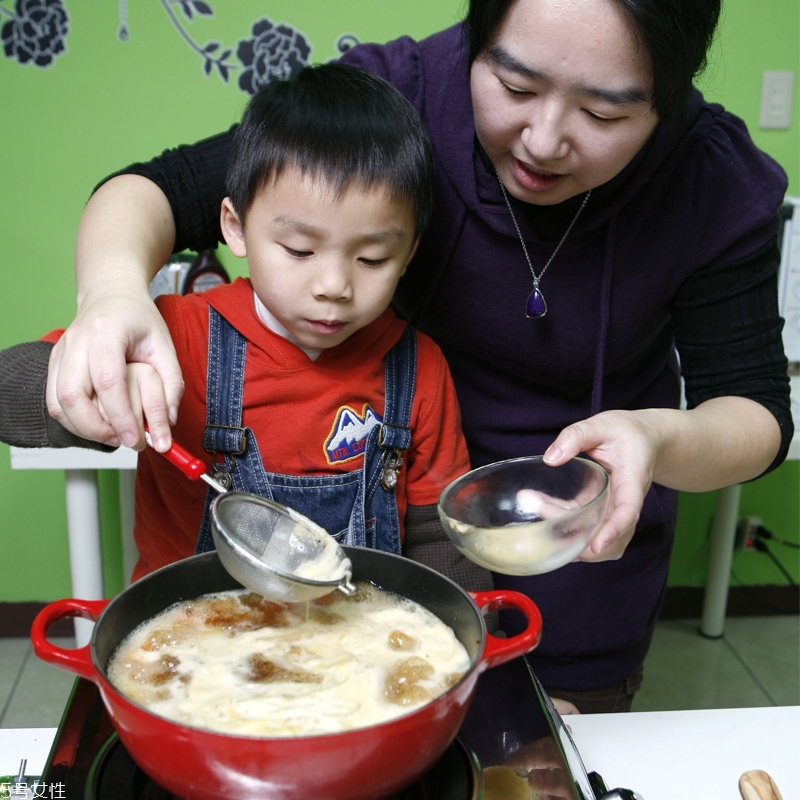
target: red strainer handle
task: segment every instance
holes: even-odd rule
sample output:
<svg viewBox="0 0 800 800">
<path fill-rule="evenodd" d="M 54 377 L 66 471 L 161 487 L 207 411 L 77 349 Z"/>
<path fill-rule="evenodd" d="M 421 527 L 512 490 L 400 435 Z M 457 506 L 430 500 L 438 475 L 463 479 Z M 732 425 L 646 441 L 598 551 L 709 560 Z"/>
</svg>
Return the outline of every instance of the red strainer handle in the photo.
<svg viewBox="0 0 800 800">
<path fill-rule="evenodd" d="M 164 457 L 177 467 L 189 478 L 193 480 L 200 480 L 206 472 L 206 466 L 203 461 L 193 456 L 186 450 L 173 440 L 171 447 L 165 452 L 161 453 Z M 148 427 L 145 424 L 145 437 L 148 444 L 152 446 L 150 439 Z"/>
</svg>

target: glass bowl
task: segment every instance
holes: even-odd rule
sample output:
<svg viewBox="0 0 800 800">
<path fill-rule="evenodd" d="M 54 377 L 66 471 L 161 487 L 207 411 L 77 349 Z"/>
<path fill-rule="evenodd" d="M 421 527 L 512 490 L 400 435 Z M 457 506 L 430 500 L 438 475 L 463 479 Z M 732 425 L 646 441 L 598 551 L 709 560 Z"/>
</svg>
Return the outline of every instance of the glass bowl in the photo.
<svg viewBox="0 0 800 800">
<path fill-rule="evenodd" d="M 552 571 L 574 560 L 591 542 L 599 531 L 608 501 L 609 474 L 599 465 L 584 458 L 573 458 L 561 466 L 547 466 L 540 455 L 507 460 L 480 467 L 458 478 L 444 489 L 438 501 L 439 515 L 451 541 L 460 552 L 474 562 L 495 572 L 513 575 L 533 575 Z"/>
</svg>

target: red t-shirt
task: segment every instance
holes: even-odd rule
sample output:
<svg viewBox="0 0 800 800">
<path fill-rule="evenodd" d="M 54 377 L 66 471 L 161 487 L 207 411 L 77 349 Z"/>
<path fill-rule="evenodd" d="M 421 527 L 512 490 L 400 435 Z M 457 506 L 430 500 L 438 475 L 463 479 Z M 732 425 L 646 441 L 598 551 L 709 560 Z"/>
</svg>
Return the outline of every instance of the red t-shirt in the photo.
<svg viewBox="0 0 800 800">
<path fill-rule="evenodd" d="M 360 469 L 364 459 L 357 446 L 348 448 L 336 434 L 348 423 L 368 421 L 372 411 L 382 418 L 384 411 L 384 356 L 399 339 L 406 325 L 389 310 L 337 347 L 325 351 L 313 362 L 299 347 L 267 328 L 257 316 L 250 280 L 239 279 L 232 284 L 189 296 L 163 295 L 157 303 L 172 335 L 186 386 L 173 436 L 176 442 L 211 466 L 211 457 L 201 446 L 206 413 L 208 310 L 209 303 L 248 340 L 242 424 L 254 430 L 265 470 L 293 475 L 335 474 Z M 396 491 L 401 526 L 408 506 L 434 504 L 447 483 L 470 469 L 455 392 L 446 363 L 438 347 L 427 337 L 418 333 L 417 380 L 411 414 L 412 445 L 404 459 Z M 140 454 L 136 480 L 135 537 L 140 556 L 133 579 L 193 553 L 201 521 L 206 492 L 205 482 L 191 480 L 149 447 Z"/>
</svg>

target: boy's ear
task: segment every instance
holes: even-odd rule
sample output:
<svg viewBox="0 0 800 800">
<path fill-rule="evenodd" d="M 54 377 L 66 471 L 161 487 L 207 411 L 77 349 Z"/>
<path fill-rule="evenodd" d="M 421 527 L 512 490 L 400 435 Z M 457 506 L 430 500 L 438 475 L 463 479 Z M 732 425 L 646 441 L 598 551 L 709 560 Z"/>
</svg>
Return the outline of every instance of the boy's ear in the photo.
<svg viewBox="0 0 800 800">
<path fill-rule="evenodd" d="M 220 225 L 223 236 L 229 248 L 234 255 L 241 258 L 247 256 L 246 247 L 243 227 L 236 213 L 233 208 L 230 198 L 226 197 L 222 202 L 220 216 Z"/>
</svg>

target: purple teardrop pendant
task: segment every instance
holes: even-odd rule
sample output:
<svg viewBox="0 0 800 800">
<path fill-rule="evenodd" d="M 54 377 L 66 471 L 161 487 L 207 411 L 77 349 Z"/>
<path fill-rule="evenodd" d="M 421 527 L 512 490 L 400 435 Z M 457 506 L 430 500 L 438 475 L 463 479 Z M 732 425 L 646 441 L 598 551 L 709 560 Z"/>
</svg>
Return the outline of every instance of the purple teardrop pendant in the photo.
<svg viewBox="0 0 800 800">
<path fill-rule="evenodd" d="M 530 318 L 537 318 L 545 316 L 547 312 L 547 306 L 544 298 L 538 287 L 534 287 L 527 300 L 526 309 L 526 315 Z"/>
</svg>

